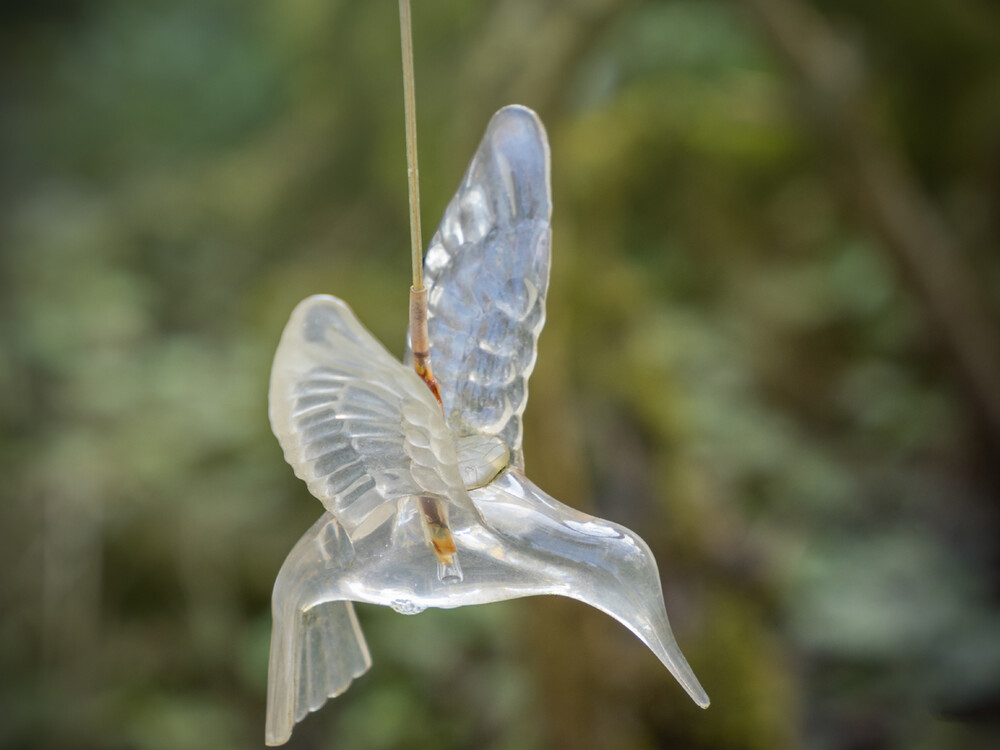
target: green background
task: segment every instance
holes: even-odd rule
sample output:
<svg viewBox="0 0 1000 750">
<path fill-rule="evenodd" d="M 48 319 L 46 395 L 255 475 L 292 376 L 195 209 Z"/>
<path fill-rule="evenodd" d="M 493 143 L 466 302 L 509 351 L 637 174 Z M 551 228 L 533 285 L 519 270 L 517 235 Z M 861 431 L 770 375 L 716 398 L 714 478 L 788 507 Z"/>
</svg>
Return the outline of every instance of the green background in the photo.
<svg viewBox="0 0 1000 750">
<path fill-rule="evenodd" d="M 700 712 L 645 647 L 613 620 L 570 600 L 542 598 L 408 617 L 372 607 L 358 608 L 375 664 L 366 677 L 297 727 L 289 748 L 571 749 L 990 748 L 1000 746 L 999 422 L 990 415 L 1000 261 L 1000 8 L 988 0 L 414 0 L 415 44 L 424 228 L 429 237 L 493 111 L 513 101 L 536 108 L 548 128 L 553 156 L 554 248 L 548 315 L 526 416 L 528 474 L 561 501 L 636 529 L 656 551 L 675 634 L 714 703 Z M 285 555 L 322 509 L 284 463 L 265 416 L 269 363 L 285 320 L 298 299 L 320 291 L 342 296 L 391 351 L 401 353 L 406 321 L 409 258 L 397 4 L 389 0 L 21 0 L 0 9 L 0 747 L 9 748 L 215 750 L 262 747 L 271 584 Z"/>
</svg>

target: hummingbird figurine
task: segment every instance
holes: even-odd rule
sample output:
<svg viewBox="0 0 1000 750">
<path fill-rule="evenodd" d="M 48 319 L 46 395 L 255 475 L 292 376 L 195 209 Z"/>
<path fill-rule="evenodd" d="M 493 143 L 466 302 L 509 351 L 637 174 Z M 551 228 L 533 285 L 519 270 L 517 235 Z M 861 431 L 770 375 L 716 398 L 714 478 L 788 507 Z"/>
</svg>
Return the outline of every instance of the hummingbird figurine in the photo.
<svg viewBox="0 0 1000 750">
<path fill-rule="evenodd" d="M 700 707 L 710 702 L 675 641 L 667 617 L 657 567 L 650 549 L 637 534 L 617 524 L 587 515 L 551 498 L 525 476 L 521 422 L 543 325 L 550 264 L 551 220 L 550 153 L 545 129 L 534 112 L 516 104 L 496 112 L 429 246 L 423 267 L 427 291 L 427 329 L 440 401 L 414 369 L 398 361 L 363 327 L 343 300 L 318 294 L 298 304 L 284 330 L 274 360 L 269 393 L 269 418 L 287 461 L 326 510 L 294 547 L 281 568 L 274 587 L 265 742 L 277 746 L 289 740 L 294 724 L 343 691 L 372 665 L 352 601 L 388 606 L 412 615 L 428 607 L 451 608 L 537 595 L 558 595 L 577 599 L 614 617 L 650 648 Z"/>
</svg>

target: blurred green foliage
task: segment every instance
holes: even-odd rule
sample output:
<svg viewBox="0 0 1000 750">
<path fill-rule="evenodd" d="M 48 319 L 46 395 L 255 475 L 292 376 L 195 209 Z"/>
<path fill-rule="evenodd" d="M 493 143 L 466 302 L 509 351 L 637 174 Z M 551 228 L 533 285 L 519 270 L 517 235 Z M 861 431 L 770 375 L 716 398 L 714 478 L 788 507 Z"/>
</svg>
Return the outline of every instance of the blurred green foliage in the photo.
<svg viewBox="0 0 1000 750">
<path fill-rule="evenodd" d="M 370 673 L 298 728 L 289 747 L 406 748 L 985 748 L 1000 742 L 1000 603 L 997 452 L 928 327 L 919 302 L 851 203 L 745 3 L 716 0 L 419 0 L 414 9 L 424 225 L 434 227 L 492 111 L 514 100 L 536 108 L 549 128 L 553 157 L 555 244 L 549 312 L 527 416 L 526 451 L 533 478 L 562 501 L 637 528 L 656 552 L 677 637 L 714 701 L 706 714 L 693 707 L 651 654 L 612 620 L 571 601 L 540 599 L 408 617 L 366 607 L 359 612 L 376 665 Z M 285 554 L 321 510 L 287 467 L 268 429 L 265 400 L 270 358 L 287 315 L 301 297 L 322 291 L 342 296 L 389 349 L 403 349 L 409 268 L 396 3 L 352 0 L 47 1 L 6 3 L 0 11 L 0 393 L 0 602 L 0 747 L 236 749 L 262 745 L 271 584 Z M 988 0 L 819 0 L 814 4 L 857 53 L 871 80 L 872 121 L 912 167 L 913 178 L 950 220 L 966 258 L 994 299 L 1000 286 L 1000 14 Z"/>
</svg>

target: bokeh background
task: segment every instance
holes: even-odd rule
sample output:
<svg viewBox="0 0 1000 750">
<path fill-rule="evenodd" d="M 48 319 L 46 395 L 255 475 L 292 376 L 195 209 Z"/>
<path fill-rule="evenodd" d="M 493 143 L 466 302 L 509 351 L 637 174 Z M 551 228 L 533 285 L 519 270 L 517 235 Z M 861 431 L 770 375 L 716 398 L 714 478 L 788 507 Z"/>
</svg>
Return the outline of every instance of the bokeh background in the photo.
<svg viewBox="0 0 1000 750">
<path fill-rule="evenodd" d="M 554 163 L 554 259 L 548 316 L 526 419 L 526 459 L 533 479 L 562 501 L 637 529 L 656 551 L 674 631 L 714 703 L 698 711 L 646 648 L 613 620 L 570 600 L 543 598 L 408 617 L 370 607 L 358 608 L 375 664 L 367 676 L 296 729 L 290 748 L 586 749 L 1000 748 L 1000 368 L 997 302 L 1000 276 L 1000 7 L 985 0 L 415 0 L 414 20 L 424 224 L 429 237 L 493 110 L 516 101 L 536 108 L 548 126 Z M 269 363 L 285 320 L 299 298 L 322 291 L 344 297 L 381 341 L 402 352 L 409 267 L 397 4 L 391 0 L 23 0 L 0 5 L 0 736 L 2 748 L 221 750 L 262 747 L 271 584 L 284 556 L 321 510 L 284 463 L 265 416 Z"/>
</svg>

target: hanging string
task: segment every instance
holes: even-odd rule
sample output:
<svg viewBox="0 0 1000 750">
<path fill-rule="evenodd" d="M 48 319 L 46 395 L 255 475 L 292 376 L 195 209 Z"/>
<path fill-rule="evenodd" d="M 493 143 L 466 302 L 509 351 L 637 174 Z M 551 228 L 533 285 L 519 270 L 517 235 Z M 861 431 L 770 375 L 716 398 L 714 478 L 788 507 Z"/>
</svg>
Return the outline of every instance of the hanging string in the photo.
<svg viewBox="0 0 1000 750">
<path fill-rule="evenodd" d="M 422 239 L 420 213 L 419 177 L 418 167 L 414 72 L 411 16 L 409 0 L 399 0 L 404 91 L 405 127 L 410 216 L 412 269 L 413 289 L 418 292 L 424 289 L 422 273 Z"/>
<path fill-rule="evenodd" d="M 411 237 L 412 277 L 413 281 L 410 292 L 409 320 L 410 342 L 413 355 L 414 370 L 426 384 L 440 404 L 441 400 L 437 382 L 432 373 L 430 359 L 430 346 L 427 319 L 427 292 L 423 284 L 419 184 L 415 104 L 415 90 L 413 66 L 412 26 L 409 0 L 399 0 L 404 88 L 404 99 Z"/>
</svg>

